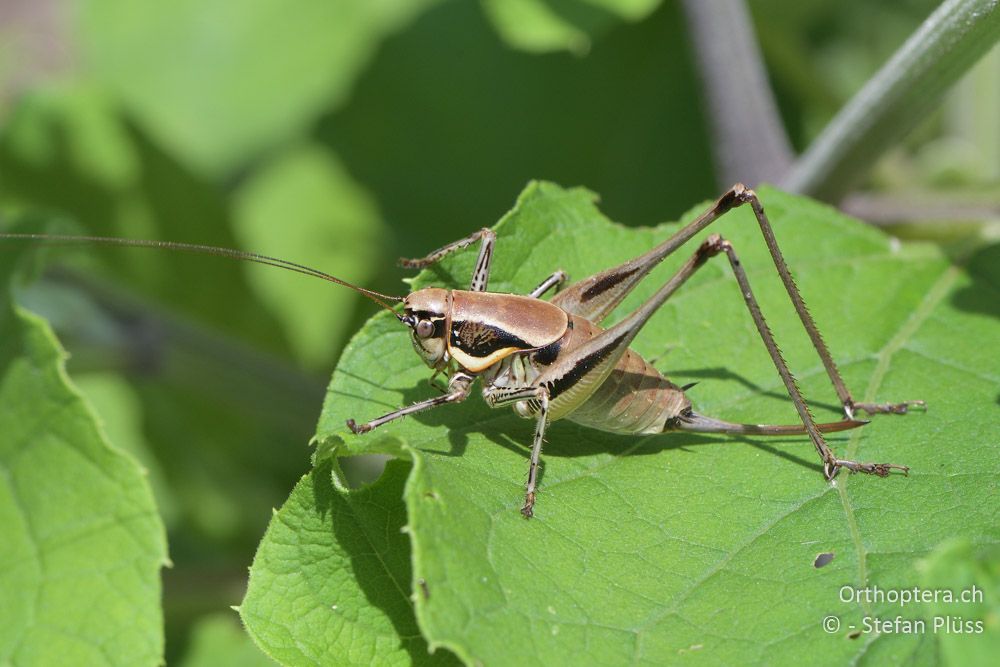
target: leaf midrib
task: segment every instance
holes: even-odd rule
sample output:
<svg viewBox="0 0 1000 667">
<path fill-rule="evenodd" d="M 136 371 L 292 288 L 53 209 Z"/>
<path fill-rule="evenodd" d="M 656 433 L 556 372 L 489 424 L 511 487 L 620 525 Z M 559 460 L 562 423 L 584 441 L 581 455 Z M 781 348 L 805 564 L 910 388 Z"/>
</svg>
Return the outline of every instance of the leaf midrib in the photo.
<svg viewBox="0 0 1000 667">
<path fill-rule="evenodd" d="M 920 328 L 955 283 L 962 271 L 956 266 L 948 266 L 928 291 L 924 299 L 910 317 L 903 324 L 898 331 L 877 354 L 878 362 L 863 396 L 863 401 L 874 401 L 878 392 L 890 368 L 893 357 Z M 858 563 L 858 580 L 863 587 L 868 579 L 867 557 L 868 553 L 864 546 L 852 503 L 847 493 L 850 476 L 845 474 L 836 486 L 845 514 L 851 538 L 854 545 Z M 848 441 L 846 452 L 848 458 L 852 460 L 856 457 L 860 442 L 860 434 L 852 434 Z M 859 599 L 858 604 L 866 616 L 873 616 L 870 602 Z"/>
</svg>

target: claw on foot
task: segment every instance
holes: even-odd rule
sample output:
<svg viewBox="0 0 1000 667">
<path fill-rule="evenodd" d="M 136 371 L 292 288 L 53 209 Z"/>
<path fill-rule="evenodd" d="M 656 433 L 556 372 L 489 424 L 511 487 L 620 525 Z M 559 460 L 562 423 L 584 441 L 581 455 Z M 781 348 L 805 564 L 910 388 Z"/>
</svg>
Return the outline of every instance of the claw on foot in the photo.
<svg viewBox="0 0 1000 667">
<path fill-rule="evenodd" d="M 926 412 L 926 402 L 922 400 L 912 400 L 896 403 L 857 403 L 853 404 L 852 409 L 861 410 L 869 414 L 896 414 L 903 415 L 908 413 L 911 408 L 918 408 Z"/>
<path fill-rule="evenodd" d="M 348 427 L 354 434 L 358 435 L 366 433 L 372 430 L 372 427 L 367 424 L 357 425 L 354 419 L 348 419 L 346 423 Z"/>
<path fill-rule="evenodd" d="M 904 476 L 908 476 L 909 467 L 901 465 L 882 463 L 878 464 L 871 464 L 873 468 L 872 473 L 882 477 L 888 477 L 892 469 L 897 469 L 901 471 Z"/>
<path fill-rule="evenodd" d="M 909 466 L 886 463 L 858 463 L 853 461 L 841 460 L 837 460 L 834 464 L 834 470 L 841 467 L 845 468 L 854 473 L 872 474 L 881 477 L 888 477 L 893 469 L 900 470 L 906 476 L 908 476 Z"/>
<path fill-rule="evenodd" d="M 525 519 L 529 519 L 533 517 L 533 508 L 535 501 L 535 492 L 530 492 L 526 494 L 524 506 L 520 510 Z"/>
</svg>

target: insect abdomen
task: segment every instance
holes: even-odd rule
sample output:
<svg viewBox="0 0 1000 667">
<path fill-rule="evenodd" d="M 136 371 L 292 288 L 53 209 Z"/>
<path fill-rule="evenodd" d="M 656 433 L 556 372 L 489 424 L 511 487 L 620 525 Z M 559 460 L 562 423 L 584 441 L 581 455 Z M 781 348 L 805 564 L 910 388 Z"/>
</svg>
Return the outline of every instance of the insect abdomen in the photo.
<svg viewBox="0 0 1000 667">
<path fill-rule="evenodd" d="M 612 432 L 634 434 L 659 433 L 663 431 L 667 421 L 674 418 L 690 407 L 690 402 L 680 388 L 668 380 L 637 353 L 627 349 L 605 381 L 583 404 L 566 416 L 569 420 L 595 429 Z"/>
</svg>

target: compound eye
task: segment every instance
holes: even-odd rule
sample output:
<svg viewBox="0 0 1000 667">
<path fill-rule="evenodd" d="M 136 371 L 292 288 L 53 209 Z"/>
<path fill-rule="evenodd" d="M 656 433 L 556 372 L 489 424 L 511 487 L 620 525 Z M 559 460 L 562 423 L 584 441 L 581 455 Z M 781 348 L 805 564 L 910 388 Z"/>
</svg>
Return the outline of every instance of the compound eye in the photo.
<svg viewBox="0 0 1000 667">
<path fill-rule="evenodd" d="M 423 339 L 429 338 L 433 334 L 434 326 L 430 320 L 420 320 L 417 324 L 415 328 L 417 336 Z"/>
</svg>

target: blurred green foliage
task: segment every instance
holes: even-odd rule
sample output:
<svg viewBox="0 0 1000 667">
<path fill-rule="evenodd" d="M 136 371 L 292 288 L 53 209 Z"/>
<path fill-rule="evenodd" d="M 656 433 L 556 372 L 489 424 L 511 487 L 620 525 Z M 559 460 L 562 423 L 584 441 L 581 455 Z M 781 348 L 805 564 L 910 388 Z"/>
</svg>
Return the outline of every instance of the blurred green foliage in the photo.
<svg viewBox="0 0 1000 667">
<path fill-rule="evenodd" d="M 633 225 L 663 221 L 716 194 L 692 56 L 679 3 L 650 0 L 387 1 L 338 0 L 144 3 L 110 0 L 68 2 L 8 0 L 0 14 L 0 212 L 42 212 L 62 228 L 87 233 L 240 247 L 299 261 L 395 295 L 405 290 L 390 260 L 399 255 L 419 255 L 498 219 L 529 179 L 542 178 L 599 192 L 607 215 Z M 370 304 L 343 290 L 277 271 L 177 253 L 91 249 L 59 253 L 61 273 L 21 295 L 24 303 L 53 318 L 73 356 L 68 368 L 104 415 L 114 442 L 146 465 L 168 530 L 173 569 L 164 574 L 168 660 L 183 655 L 198 617 L 239 601 L 247 566 L 274 508 L 309 466 L 309 447 L 326 380 L 346 338 L 373 311 Z M 786 126 L 800 149 L 937 4 L 931 0 L 755 1 L 750 5 Z M 924 185 L 994 194 L 998 191 L 997 83 L 1000 60 L 994 54 L 932 120 L 876 170 L 875 185 L 893 192 Z M 226 645 L 224 630 L 199 630 L 192 646 Z M 981 113 L 970 118 L 963 109 L 974 98 Z"/>
<path fill-rule="evenodd" d="M 0 295 L 0 513 L 3 538 L 0 542 L 0 660 L 8 664 L 103 664 L 109 659 L 118 664 L 154 664 L 164 652 L 160 570 L 168 563 L 164 526 L 143 473 L 131 457 L 111 447 L 84 397 L 68 383 L 62 364 L 64 353 L 45 320 L 16 306 L 7 288 Z M 0 279 L 6 284 L 18 265 L 16 249 L 8 245 L 0 250 Z"/>
</svg>

